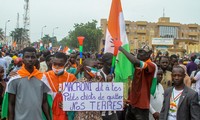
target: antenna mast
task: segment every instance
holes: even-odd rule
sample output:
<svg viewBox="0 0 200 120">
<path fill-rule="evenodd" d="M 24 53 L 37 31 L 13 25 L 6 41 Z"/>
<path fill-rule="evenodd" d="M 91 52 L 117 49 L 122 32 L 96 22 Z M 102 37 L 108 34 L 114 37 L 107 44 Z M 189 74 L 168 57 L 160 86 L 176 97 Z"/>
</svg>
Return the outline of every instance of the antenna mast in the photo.
<svg viewBox="0 0 200 120">
<path fill-rule="evenodd" d="M 29 46 L 30 44 L 30 14 L 29 16 L 30 12 L 29 8 L 30 10 L 29 5 L 29 0 L 23 0 L 25 1 L 24 10 L 25 14 L 24 12 L 24 20 L 23 18 L 24 22 L 23 20 L 24 24 L 24 27 L 23 38 L 21 42 L 21 44 L 23 48 Z"/>
</svg>

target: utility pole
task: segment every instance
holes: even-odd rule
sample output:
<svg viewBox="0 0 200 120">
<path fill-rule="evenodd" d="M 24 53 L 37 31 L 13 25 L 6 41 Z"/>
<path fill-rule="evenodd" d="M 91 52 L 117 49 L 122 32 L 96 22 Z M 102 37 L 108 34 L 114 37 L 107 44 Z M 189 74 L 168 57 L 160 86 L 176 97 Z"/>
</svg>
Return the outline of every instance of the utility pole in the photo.
<svg viewBox="0 0 200 120">
<path fill-rule="evenodd" d="M 19 28 L 19 13 L 17 13 L 17 21 L 16 28 Z"/>
<path fill-rule="evenodd" d="M 7 20 L 5 24 L 5 42 L 7 42 L 6 37 L 7 25 L 8 22 L 10 22 L 10 20 Z"/>
<path fill-rule="evenodd" d="M 30 12 L 29 8 L 30 10 L 29 6 L 30 8 L 29 4 L 29 0 L 23 0 L 25 1 L 24 10 L 24 22 L 23 20 L 24 24 L 24 30 L 21 42 L 19 43 L 24 47 L 29 46 L 30 42 L 30 14 L 29 16 Z"/>
<path fill-rule="evenodd" d="M 47 27 L 46 25 L 42 27 L 41 32 L 41 40 L 43 37 L 43 29 Z"/>
</svg>

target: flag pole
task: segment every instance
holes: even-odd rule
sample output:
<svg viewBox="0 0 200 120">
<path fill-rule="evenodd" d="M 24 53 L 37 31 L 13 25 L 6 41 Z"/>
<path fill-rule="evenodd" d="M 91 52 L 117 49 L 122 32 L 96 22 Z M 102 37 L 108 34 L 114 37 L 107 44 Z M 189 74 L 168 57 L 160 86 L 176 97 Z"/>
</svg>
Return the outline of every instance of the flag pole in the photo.
<svg viewBox="0 0 200 120">
<path fill-rule="evenodd" d="M 114 47 L 114 51 L 112 60 L 111 73 L 110 71 L 111 75 L 114 71 L 116 59 L 118 52 L 118 47 Z"/>
</svg>

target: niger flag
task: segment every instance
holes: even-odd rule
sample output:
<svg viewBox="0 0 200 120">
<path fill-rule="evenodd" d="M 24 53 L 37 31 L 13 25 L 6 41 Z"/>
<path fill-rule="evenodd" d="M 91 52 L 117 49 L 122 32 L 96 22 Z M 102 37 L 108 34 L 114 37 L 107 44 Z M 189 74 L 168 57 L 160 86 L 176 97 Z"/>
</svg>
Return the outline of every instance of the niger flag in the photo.
<svg viewBox="0 0 200 120">
<path fill-rule="evenodd" d="M 12 46 L 15 48 L 16 46 L 16 42 L 17 41 L 13 42 Z"/>
<path fill-rule="evenodd" d="M 130 52 L 130 49 L 128 39 L 126 33 L 125 27 L 125 23 L 120 0 L 113 0 L 112 2 L 109 19 L 108 22 L 108 27 L 106 32 L 105 49 L 105 53 L 107 52 L 114 53 L 114 47 L 110 47 L 114 45 L 110 42 L 111 40 L 112 39 L 116 39 L 121 40 L 122 44 L 122 46 L 126 51 Z M 115 65 L 115 81 L 118 82 L 127 82 L 128 78 L 128 77 L 133 75 L 133 66 L 123 53 L 119 52 L 118 51 L 117 60 L 117 61 Z"/>
<path fill-rule="evenodd" d="M 113 0 L 112 2 L 109 19 L 108 22 L 108 26 L 106 35 L 105 48 L 105 52 L 109 52 L 114 53 L 114 48 L 112 47 L 110 47 L 114 45 L 110 42 L 112 38 L 113 39 L 121 40 L 122 44 L 122 46 L 126 51 L 130 52 L 129 44 L 128 39 L 126 33 L 126 28 L 123 14 L 120 0 Z M 115 79 L 113 79 L 117 82 L 127 82 L 128 78 L 128 77 L 133 76 L 135 70 L 133 64 L 130 63 L 130 62 L 123 53 L 119 52 L 118 51 L 117 60 L 117 61 L 115 65 Z M 150 90 L 152 95 L 154 95 L 156 88 L 157 81 L 156 78 L 156 71 L 152 83 L 151 90 Z M 126 83 L 126 85 L 125 88 L 128 87 Z M 125 92 L 127 89 L 124 89 Z"/>
<path fill-rule="evenodd" d="M 71 49 L 66 46 L 63 51 L 63 53 L 66 53 L 64 54 L 69 55 L 73 52 L 72 49 Z"/>
</svg>

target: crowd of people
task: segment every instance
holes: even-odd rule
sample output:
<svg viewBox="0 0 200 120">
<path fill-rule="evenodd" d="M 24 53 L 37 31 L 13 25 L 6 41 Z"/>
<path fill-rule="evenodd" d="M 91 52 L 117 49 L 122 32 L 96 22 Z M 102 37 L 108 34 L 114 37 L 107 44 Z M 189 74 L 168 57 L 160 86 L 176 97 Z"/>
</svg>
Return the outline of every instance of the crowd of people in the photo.
<svg viewBox="0 0 200 120">
<path fill-rule="evenodd" d="M 194 54 L 190 58 L 189 62 L 185 63 L 183 59 L 176 55 L 169 56 L 168 54 L 162 55 L 160 52 L 152 59 L 152 49 L 146 45 L 139 49 L 136 54 L 129 53 L 118 44 L 113 45 L 121 51 L 133 65 L 135 69 L 133 78 L 129 87 L 128 99 L 124 101 L 124 111 L 62 111 L 62 88 L 61 86 L 63 82 L 113 82 L 115 75 L 111 73 L 113 53 L 105 53 L 100 55 L 89 53 L 83 53 L 82 57 L 77 50 L 68 55 L 60 51 L 53 53 L 48 50 L 46 50 L 39 52 L 33 47 L 28 47 L 19 52 L 13 51 L 0 51 L 0 91 L 1 119 L 16 120 L 200 120 L 200 58 Z M 84 61 L 80 65 L 80 57 Z"/>
</svg>

